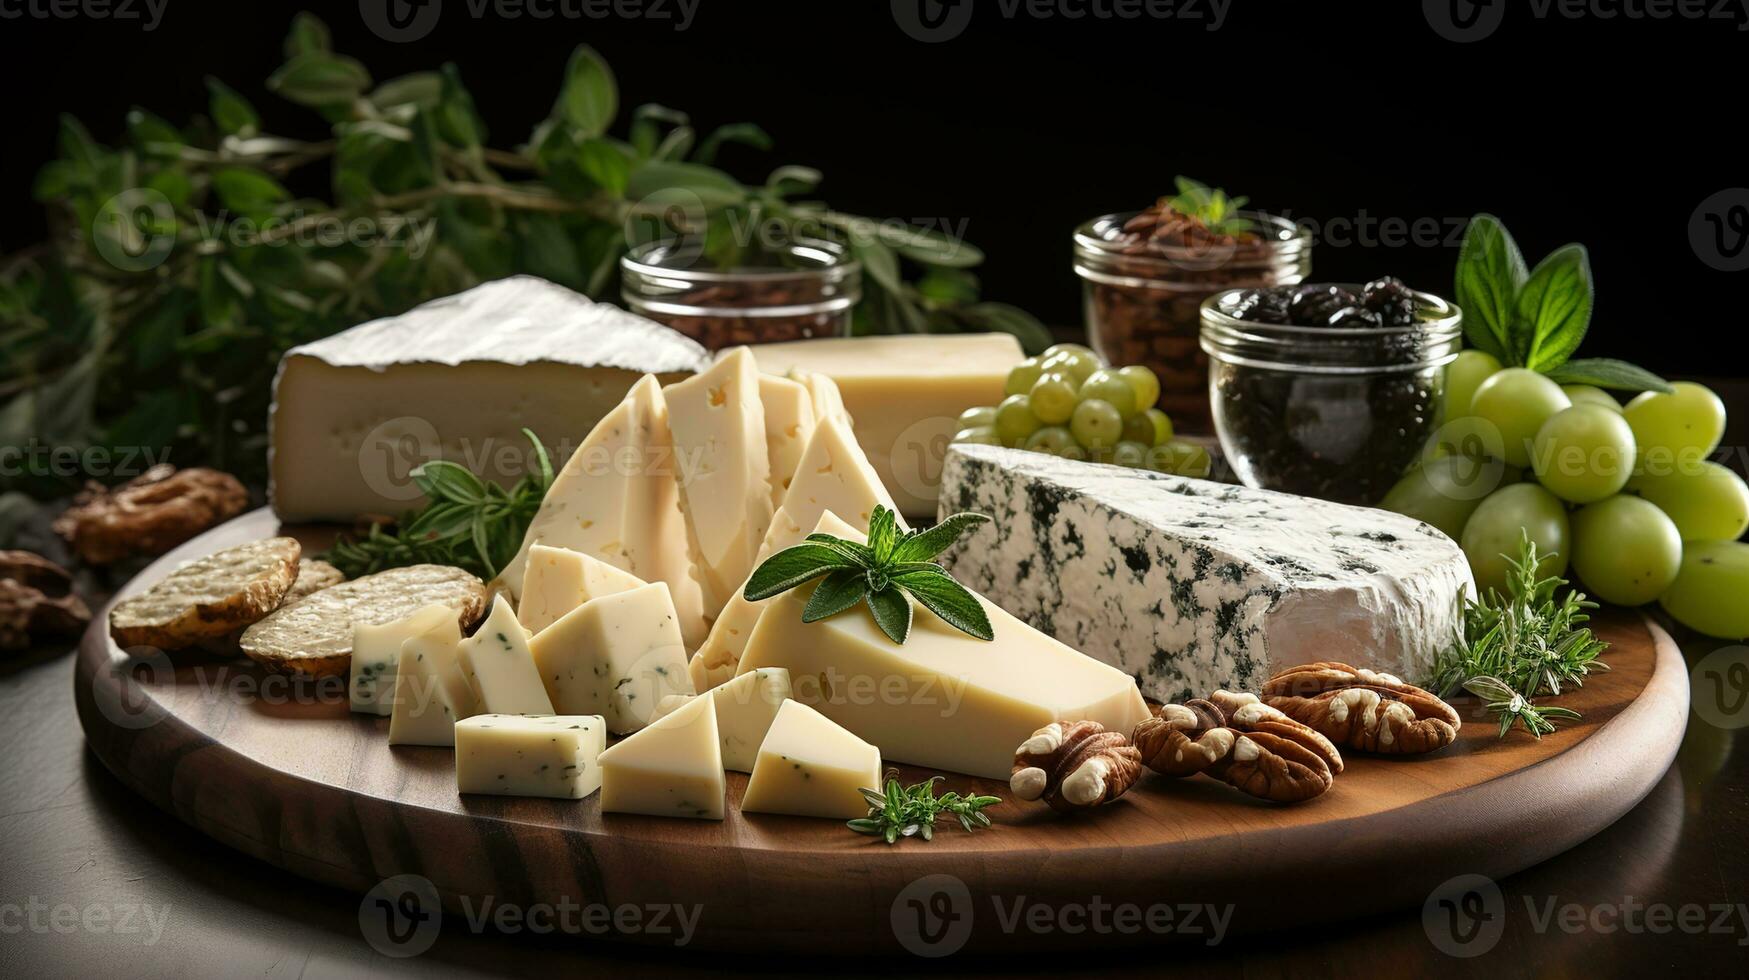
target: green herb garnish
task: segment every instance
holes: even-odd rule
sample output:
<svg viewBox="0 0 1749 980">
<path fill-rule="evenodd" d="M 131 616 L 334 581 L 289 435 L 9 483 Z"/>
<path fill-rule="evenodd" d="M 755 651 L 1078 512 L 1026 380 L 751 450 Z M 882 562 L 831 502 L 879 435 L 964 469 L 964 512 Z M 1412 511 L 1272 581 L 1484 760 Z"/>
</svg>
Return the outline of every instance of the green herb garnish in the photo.
<svg viewBox="0 0 1749 980">
<path fill-rule="evenodd" d="M 1529 270 L 1516 242 L 1496 217 L 1481 213 L 1470 220 L 1458 258 L 1454 297 L 1464 314 L 1464 332 L 1469 345 L 1494 357 L 1506 366 L 1522 366 L 1538 372 L 1561 384 L 1586 384 L 1626 391 L 1673 391 L 1668 382 L 1633 364 L 1609 358 L 1570 360 L 1587 333 L 1593 307 L 1594 288 L 1587 250 L 1580 244 L 1565 244 Z"/>
<path fill-rule="evenodd" d="M 821 533 L 811 534 L 803 543 L 773 555 L 754 571 L 744 588 L 744 597 L 752 602 L 767 599 L 824 576 L 804 608 L 802 620 L 811 623 L 845 611 L 865 601 L 879 628 L 896 643 L 904 644 L 912 624 L 912 608 L 907 595 L 957 629 L 986 641 L 993 639 L 993 629 L 979 601 L 932 560 L 973 527 L 990 519 L 974 512 L 951 515 L 926 531 L 899 531 L 893 511 L 878 505 L 873 513 L 866 545 Z"/>
<path fill-rule="evenodd" d="M 963 796 L 952 791 L 937 798 L 933 787 L 945 778 L 939 775 L 908 787 L 902 787 L 897 778 L 897 769 L 886 772 L 885 793 L 869 787 L 858 790 L 870 804 L 868 817 L 849 820 L 846 826 L 859 833 L 882 837 L 889 845 L 904 837 L 920 836 L 924 840 L 932 840 L 934 823 L 943 811 L 954 815 L 967 832 L 992 826 L 992 822 L 982 810 L 1001 801 L 995 796 Z"/>
<path fill-rule="evenodd" d="M 1557 576 L 1540 576 L 1538 546 L 1523 533 L 1516 560 L 1507 555 L 1509 566 L 1505 596 L 1492 588 L 1479 602 L 1464 598 L 1462 636 L 1437 658 L 1428 688 L 1450 698 L 1462 689 L 1486 700 L 1488 709 L 1500 716 L 1502 737 L 1518 722 L 1536 738 L 1555 730 L 1551 719 L 1573 720 L 1581 716 L 1569 709 L 1535 706 L 1535 697 L 1560 695 L 1565 688 L 1581 686 L 1591 670 L 1608 670 L 1608 664 L 1597 659 L 1608 647 L 1585 624 L 1597 604 L 1575 589 L 1562 592 L 1569 582 Z"/>
<path fill-rule="evenodd" d="M 392 568 L 427 563 L 457 566 L 490 580 L 515 556 L 554 476 L 548 450 L 530 429 L 522 429 L 533 446 L 537 467 L 509 490 L 481 479 L 463 466 L 444 460 L 430 460 L 411 471 L 411 477 L 429 499 L 424 509 L 403 515 L 393 531 L 374 523 L 362 539 L 340 538 L 323 557 L 351 578 Z"/>
<path fill-rule="evenodd" d="M 1235 237 L 1250 233 L 1255 229 L 1255 222 L 1236 213 L 1249 201 L 1245 196 L 1229 198 L 1223 189 L 1211 187 L 1188 177 L 1180 176 L 1174 179 L 1178 193 L 1164 202 L 1171 209 L 1202 224 L 1211 234 Z"/>
</svg>

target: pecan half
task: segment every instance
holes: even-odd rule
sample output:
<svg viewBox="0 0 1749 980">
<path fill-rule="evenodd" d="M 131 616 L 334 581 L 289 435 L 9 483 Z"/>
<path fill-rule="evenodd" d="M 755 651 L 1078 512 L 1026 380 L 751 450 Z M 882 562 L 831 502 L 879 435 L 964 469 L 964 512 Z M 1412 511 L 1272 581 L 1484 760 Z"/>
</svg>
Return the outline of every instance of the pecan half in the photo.
<svg viewBox="0 0 1749 980">
<path fill-rule="evenodd" d="M 1141 759 L 1136 749 L 1122 732 L 1107 731 L 1101 724 L 1092 721 L 1053 723 L 1038 730 L 1016 750 L 1010 785 L 1017 797 L 1026 800 L 1042 800 L 1061 813 L 1088 809 L 1108 803 L 1125 793 L 1140 775 Z"/>
<path fill-rule="evenodd" d="M 237 479 L 225 473 L 203 467 L 178 470 L 167 464 L 158 464 L 127 483 L 112 489 L 93 482 L 75 498 L 73 505 L 54 522 L 54 530 L 67 540 L 84 561 L 95 565 L 110 564 L 135 554 L 159 555 L 207 529 L 242 512 L 248 505 L 247 491 Z"/>
<path fill-rule="evenodd" d="M 58 565 L 34 553 L 22 551 L 0 551 L 0 650 L 25 650 L 46 640 L 76 636 L 90 621 L 91 613 L 79 596 L 73 593 L 71 576 Z"/>
<path fill-rule="evenodd" d="M 1291 668 L 1275 675 L 1263 687 L 1264 702 L 1323 734 L 1336 744 L 1359 751 L 1383 754 L 1422 754 L 1440 749 L 1454 741 L 1462 720 L 1456 711 L 1437 696 L 1391 675 L 1336 662 L 1320 662 Z"/>
<path fill-rule="evenodd" d="M 1159 715 L 1140 723 L 1132 736 L 1145 764 L 1161 774 L 1180 777 L 1204 773 L 1259 798 L 1288 804 L 1313 798 L 1327 791 L 1344 766 L 1338 751 L 1326 738 L 1250 695 L 1219 691 L 1207 699 L 1197 699 L 1182 705 L 1164 705 Z"/>
</svg>

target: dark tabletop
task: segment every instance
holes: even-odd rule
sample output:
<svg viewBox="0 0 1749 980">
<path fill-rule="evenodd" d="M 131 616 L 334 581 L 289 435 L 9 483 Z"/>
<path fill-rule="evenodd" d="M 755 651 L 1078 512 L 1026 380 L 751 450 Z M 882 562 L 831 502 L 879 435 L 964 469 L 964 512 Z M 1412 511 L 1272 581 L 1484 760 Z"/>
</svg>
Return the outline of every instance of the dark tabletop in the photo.
<svg viewBox="0 0 1749 980">
<path fill-rule="evenodd" d="M 226 849 L 131 794 L 88 752 L 73 708 L 72 655 L 53 649 L 0 666 L 0 976 L 309 977 L 386 974 L 428 977 L 499 974 L 584 977 L 616 970 L 648 975 L 721 973 L 725 970 L 841 974 L 952 971 L 1078 975 L 1122 968 L 1155 974 L 1360 977 L 1414 975 L 1559 976 L 1589 977 L 1685 971 L 1742 975 L 1749 960 L 1749 705 L 1730 703 L 1730 692 L 1702 679 L 1677 763 L 1637 808 L 1601 834 L 1544 864 L 1477 891 L 1479 904 L 1444 910 L 1437 903 L 1391 915 L 1280 936 L 1233 936 L 1210 947 L 1180 943 L 1122 956 L 1089 952 L 1065 958 L 832 961 L 623 946 L 585 937 L 477 932 L 448 915 L 434 944 L 419 956 L 397 960 L 378 953 L 360 930 L 360 896 L 309 883 Z M 1717 384 L 1733 409 L 1728 446 L 1749 446 L 1749 384 Z M 1676 631 L 1689 664 L 1706 672 L 1735 646 Z M 1740 449 L 1729 462 L 1742 469 Z"/>
</svg>

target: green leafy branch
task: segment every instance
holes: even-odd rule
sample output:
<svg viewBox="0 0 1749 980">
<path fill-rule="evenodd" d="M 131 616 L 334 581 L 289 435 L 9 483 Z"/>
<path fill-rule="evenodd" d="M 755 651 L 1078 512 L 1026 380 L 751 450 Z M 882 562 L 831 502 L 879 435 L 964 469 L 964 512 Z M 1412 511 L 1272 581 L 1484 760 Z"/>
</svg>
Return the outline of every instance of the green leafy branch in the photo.
<svg viewBox="0 0 1749 980">
<path fill-rule="evenodd" d="M 1214 188 L 1188 177 L 1178 175 L 1175 179 L 1176 195 L 1163 201 L 1171 209 L 1202 224 L 1211 234 L 1235 237 L 1253 232 L 1256 226 L 1252 220 L 1237 213 L 1249 202 L 1246 196 L 1229 198 L 1223 189 Z"/>
<path fill-rule="evenodd" d="M 872 788 L 858 789 L 870 806 L 867 817 L 848 820 L 846 826 L 859 833 L 881 837 L 890 845 L 905 837 L 920 836 L 924 841 L 932 840 L 935 822 L 942 813 L 952 814 L 967 832 L 990 827 L 992 822 L 983 809 L 1000 802 L 998 796 L 963 796 L 955 791 L 936 797 L 934 787 L 945 778 L 938 775 L 906 788 L 900 785 L 896 768 L 886 772 L 885 792 Z"/>
</svg>

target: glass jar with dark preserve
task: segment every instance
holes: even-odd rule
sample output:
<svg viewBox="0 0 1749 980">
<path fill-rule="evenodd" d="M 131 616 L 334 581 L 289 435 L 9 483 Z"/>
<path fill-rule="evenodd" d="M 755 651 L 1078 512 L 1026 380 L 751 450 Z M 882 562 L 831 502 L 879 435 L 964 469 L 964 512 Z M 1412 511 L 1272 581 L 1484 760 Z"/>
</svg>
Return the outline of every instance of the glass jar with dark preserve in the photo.
<svg viewBox="0 0 1749 980">
<path fill-rule="evenodd" d="M 1093 348 L 1111 364 L 1145 364 L 1161 381 L 1160 407 L 1186 432 L 1209 433 L 1212 424 L 1206 386 L 1207 359 L 1198 344 L 1202 304 L 1210 295 L 1232 288 L 1298 284 L 1310 273 L 1311 234 L 1291 221 L 1259 212 L 1240 212 L 1235 216 L 1247 220 L 1252 230 L 1236 235 L 1212 234 L 1195 221 L 1159 206 L 1146 211 L 1105 215 L 1084 223 L 1074 233 L 1074 266 L 1083 283 L 1085 321 Z"/>
<path fill-rule="evenodd" d="M 1368 506 L 1378 503 L 1422 450 L 1440 423 L 1445 368 L 1462 348 L 1462 311 L 1435 295 L 1413 291 L 1391 278 L 1362 287 L 1345 284 L 1305 285 L 1295 288 L 1226 291 L 1209 298 L 1202 306 L 1201 346 L 1209 358 L 1207 390 L 1224 456 L 1245 485 Z"/>
<path fill-rule="evenodd" d="M 621 260 L 622 297 L 632 311 L 676 329 L 713 351 L 740 345 L 848 335 L 852 309 L 861 297 L 861 268 L 842 244 L 822 239 L 800 239 L 764 247 L 743 257 L 737 265 L 725 268 L 711 262 L 698 242 L 683 240 L 650 242 L 636 247 Z"/>
</svg>

